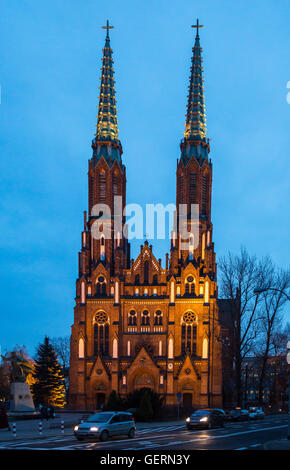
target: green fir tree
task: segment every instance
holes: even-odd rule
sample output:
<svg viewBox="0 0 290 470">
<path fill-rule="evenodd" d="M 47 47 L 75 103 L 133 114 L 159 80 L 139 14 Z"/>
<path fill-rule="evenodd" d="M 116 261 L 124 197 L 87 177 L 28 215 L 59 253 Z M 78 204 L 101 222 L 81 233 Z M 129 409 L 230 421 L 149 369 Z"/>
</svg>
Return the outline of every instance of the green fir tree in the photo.
<svg viewBox="0 0 290 470">
<path fill-rule="evenodd" d="M 34 376 L 35 382 L 32 386 L 32 391 L 35 403 L 40 404 L 50 405 L 58 407 L 63 407 L 65 404 L 65 384 L 62 367 L 59 363 L 54 349 L 48 337 L 45 336 L 44 343 L 39 345 L 37 352 L 37 357 L 35 363 L 35 367 Z"/>
<path fill-rule="evenodd" d="M 154 415 L 152 406 L 150 393 L 146 390 L 145 390 L 143 394 L 141 399 L 139 408 L 137 410 L 137 416 L 138 420 L 143 421 L 151 421 Z"/>
<path fill-rule="evenodd" d="M 121 400 L 119 396 L 115 390 L 112 390 L 112 391 L 109 396 L 108 399 L 106 406 L 106 410 L 114 411 L 118 411 L 123 409 L 123 405 Z"/>
</svg>

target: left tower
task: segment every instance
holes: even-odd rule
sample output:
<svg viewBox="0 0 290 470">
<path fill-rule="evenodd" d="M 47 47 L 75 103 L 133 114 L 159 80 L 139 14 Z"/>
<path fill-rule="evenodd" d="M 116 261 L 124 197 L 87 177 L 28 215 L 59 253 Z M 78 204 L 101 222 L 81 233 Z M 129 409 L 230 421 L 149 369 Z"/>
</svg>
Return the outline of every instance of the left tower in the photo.
<svg viewBox="0 0 290 470">
<path fill-rule="evenodd" d="M 76 293 L 74 315 L 74 323 L 72 327 L 71 345 L 69 401 L 71 408 L 78 409 L 94 408 L 101 405 L 105 401 L 108 384 L 118 380 L 117 362 L 114 368 L 114 359 L 118 357 L 117 345 L 120 308 L 119 301 L 120 280 L 124 269 L 128 268 L 130 263 L 130 246 L 127 239 L 122 237 L 125 221 L 123 215 L 126 202 L 126 170 L 122 160 L 122 149 L 118 130 L 112 50 L 110 44 L 109 29 L 112 29 L 107 21 L 105 45 L 103 49 L 100 90 L 96 132 L 92 145 L 92 157 L 89 161 L 88 176 L 89 197 L 88 202 L 88 214 L 84 211 L 84 224 L 81 240 L 81 250 L 79 254 L 79 274 L 76 283 Z M 96 383 L 92 384 L 91 375 L 97 378 Z M 109 369 L 105 364 L 109 361 Z"/>
</svg>

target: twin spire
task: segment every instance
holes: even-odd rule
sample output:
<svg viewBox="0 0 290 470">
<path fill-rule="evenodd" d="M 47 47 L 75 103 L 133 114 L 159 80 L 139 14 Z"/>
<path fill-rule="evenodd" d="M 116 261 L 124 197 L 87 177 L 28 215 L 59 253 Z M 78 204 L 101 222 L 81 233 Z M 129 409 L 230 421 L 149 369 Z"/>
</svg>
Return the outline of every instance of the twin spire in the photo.
<svg viewBox="0 0 290 470">
<path fill-rule="evenodd" d="M 109 21 L 107 21 L 107 25 L 103 28 L 107 30 L 105 45 L 103 51 L 101 83 L 99 101 L 97 127 L 95 138 L 97 142 L 108 141 L 120 145 L 118 137 L 118 129 L 116 105 L 115 92 L 115 85 L 113 64 L 112 51 L 110 44 L 109 29 L 114 28 L 109 25 Z"/>
<path fill-rule="evenodd" d="M 206 119 L 204 95 L 202 59 L 201 55 L 202 49 L 200 46 L 199 28 L 204 26 L 199 24 L 197 19 L 197 24 L 192 26 L 192 27 L 197 29 L 194 47 L 193 48 L 192 62 L 190 78 L 188 99 L 186 119 L 184 138 L 185 141 L 206 141 Z"/>
<path fill-rule="evenodd" d="M 118 126 L 116 106 L 114 72 L 113 66 L 112 51 L 110 44 L 109 29 L 113 28 L 107 20 L 107 25 L 103 27 L 107 32 L 103 51 L 101 83 L 99 101 L 97 127 L 95 138 L 95 143 L 114 143 L 120 146 L 120 142 L 118 136 Z M 199 28 L 203 27 L 197 19 L 197 24 L 192 27 L 197 29 L 193 50 L 190 79 L 186 119 L 184 137 L 184 142 L 207 142 L 206 135 L 206 119 L 204 95 L 202 59 L 201 55 L 202 49 L 200 46 Z"/>
</svg>

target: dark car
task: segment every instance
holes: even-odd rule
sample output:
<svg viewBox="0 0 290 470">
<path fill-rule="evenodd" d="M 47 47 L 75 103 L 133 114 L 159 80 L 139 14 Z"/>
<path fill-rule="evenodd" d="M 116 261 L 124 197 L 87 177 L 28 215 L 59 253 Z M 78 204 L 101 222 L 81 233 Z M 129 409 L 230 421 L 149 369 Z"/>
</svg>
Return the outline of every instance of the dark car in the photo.
<svg viewBox="0 0 290 470">
<path fill-rule="evenodd" d="M 186 423 L 187 429 L 201 428 L 210 429 L 214 427 L 223 427 L 225 420 L 225 412 L 220 409 L 205 409 L 203 410 L 196 410 L 191 416 L 186 419 Z"/>
<path fill-rule="evenodd" d="M 233 421 L 248 421 L 249 419 L 249 412 L 250 411 L 238 408 L 236 409 L 231 411 L 230 414 L 230 420 Z"/>
</svg>

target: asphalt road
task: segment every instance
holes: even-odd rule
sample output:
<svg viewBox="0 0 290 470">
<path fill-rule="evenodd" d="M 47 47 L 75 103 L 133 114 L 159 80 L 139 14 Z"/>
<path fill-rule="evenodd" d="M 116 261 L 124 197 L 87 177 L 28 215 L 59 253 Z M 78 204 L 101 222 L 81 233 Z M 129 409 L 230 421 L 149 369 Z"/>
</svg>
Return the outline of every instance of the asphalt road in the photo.
<svg viewBox="0 0 290 470">
<path fill-rule="evenodd" d="M 79 442 L 73 436 L 43 437 L 43 438 L 4 442 L 0 443 L 0 449 L 6 449 L 15 450 L 19 449 L 52 450 L 140 450 L 155 449 L 159 451 L 168 450 L 204 450 L 208 449 L 215 450 L 262 450 L 264 443 L 273 440 L 284 438 L 287 432 L 287 427 L 288 417 L 284 415 L 280 416 L 273 416 L 267 417 L 263 420 L 246 422 L 230 423 L 226 423 L 224 428 L 220 428 L 208 430 L 187 430 L 184 424 L 179 424 L 167 426 L 165 422 L 157 428 L 150 428 L 150 423 L 146 429 L 138 430 L 138 422 L 136 436 L 133 440 L 125 436 L 121 437 L 111 438 L 106 442 L 98 442 L 89 441 Z"/>
</svg>

